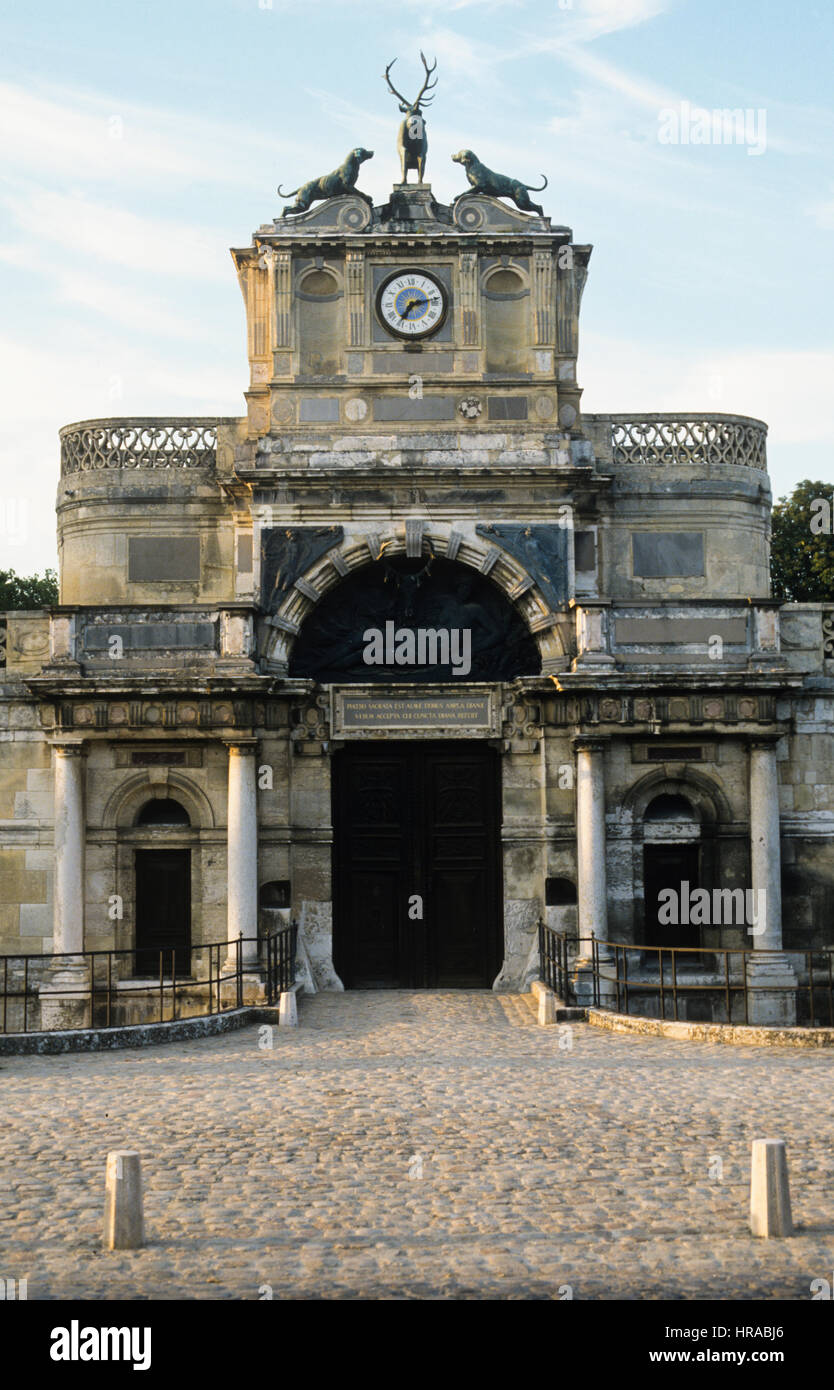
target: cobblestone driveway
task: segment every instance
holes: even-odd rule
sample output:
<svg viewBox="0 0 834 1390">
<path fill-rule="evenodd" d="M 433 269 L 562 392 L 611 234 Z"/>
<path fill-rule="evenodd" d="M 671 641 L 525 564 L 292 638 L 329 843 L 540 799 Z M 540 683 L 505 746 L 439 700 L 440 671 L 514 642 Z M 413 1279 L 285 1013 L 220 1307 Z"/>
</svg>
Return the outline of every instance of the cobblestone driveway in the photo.
<svg viewBox="0 0 834 1390">
<path fill-rule="evenodd" d="M 559 1298 L 569 1284 L 575 1298 L 808 1298 L 812 1278 L 831 1278 L 834 1265 L 834 1060 L 830 1051 L 731 1047 L 616 1035 L 573 1024 L 571 1035 L 537 1027 L 527 998 L 481 993 L 386 993 L 320 994 L 301 1003 L 301 1028 L 274 1030 L 272 1049 L 260 1049 L 258 1027 L 216 1039 L 110 1054 L 0 1060 L 0 1276 L 28 1280 L 29 1298 L 252 1298 L 272 1296 Z M 798 1237 L 784 1241 L 752 1240 L 746 1226 L 750 1142 L 755 1136 L 787 1139 Z M 105 1153 L 115 1147 L 135 1147 L 142 1153 L 149 1246 L 140 1252 L 104 1253 L 100 1248 Z"/>
</svg>

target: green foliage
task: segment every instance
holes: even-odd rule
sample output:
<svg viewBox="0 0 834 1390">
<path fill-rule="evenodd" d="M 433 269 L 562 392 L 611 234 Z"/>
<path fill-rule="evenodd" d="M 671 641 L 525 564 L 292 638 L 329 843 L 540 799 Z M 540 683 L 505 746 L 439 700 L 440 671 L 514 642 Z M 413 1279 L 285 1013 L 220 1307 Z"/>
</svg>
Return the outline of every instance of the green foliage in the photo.
<svg viewBox="0 0 834 1390">
<path fill-rule="evenodd" d="M 829 601 L 834 599 L 834 537 L 832 533 L 834 518 L 834 486 L 830 483 L 805 480 L 796 485 L 790 497 L 781 497 L 772 511 L 771 572 L 774 596 L 791 601 Z"/>
<path fill-rule="evenodd" d="M 47 568 L 43 575 L 19 576 L 12 570 L 0 570 L 0 612 L 7 611 L 36 609 L 56 604 L 59 596 L 57 575 L 54 570 Z"/>
</svg>

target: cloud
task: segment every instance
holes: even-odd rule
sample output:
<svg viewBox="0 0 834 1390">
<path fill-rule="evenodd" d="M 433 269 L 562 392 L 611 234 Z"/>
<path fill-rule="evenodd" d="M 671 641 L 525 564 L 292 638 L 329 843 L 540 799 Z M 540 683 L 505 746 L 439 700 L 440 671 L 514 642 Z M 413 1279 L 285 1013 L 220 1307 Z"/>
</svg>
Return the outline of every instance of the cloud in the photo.
<svg viewBox="0 0 834 1390">
<path fill-rule="evenodd" d="M 589 332 L 584 335 L 579 377 L 585 387 L 583 409 L 595 413 L 698 411 L 748 415 L 767 421 L 771 445 L 799 445 L 828 441 L 834 436 L 834 399 L 829 388 L 834 372 L 834 352 L 738 350 L 707 355 L 690 353 L 673 343 L 661 350 L 636 340 L 620 340 Z"/>
<path fill-rule="evenodd" d="M 80 195 L 67 195 L 34 188 L 25 194 L 12 195 L 5 200 L 20 230 L 42 241 L 58 241 L 64 249 L 135 270 L 163 274 L 176 274 L 178 278 L 218 279 L 227 277 L 226 255 L 221 251 L 217 234 L 210 234 L 204 227 L 144 216 L 92 201 Z"/>
<path fill-rule="evenodd" d="M 236 187 L 260 182 L 265 162 L 273 164 L 277 156 L 306 146 L 281 129 L 264 134 L 256 127 L 194 118 L 174 109 L 154 108 L 126 100 L 116 92 L 97 94 L 51 85 L 47 91 L 0 81 L 0 152 L 6 169 L 66 182 L 95 181 L 152 184 L 186 180 L 188 185 L 207 183 Z"/>
<path fill-rule="evenodd" d="M 632 103 L 655 112 L 659 107 L 677 105 L 680 98 L 669 89 L 643 78 L 632 75 L 594 54 L 573 46 L 566 46 L 560 49 L 560 54 L 573 68 L 603 87 L 625 98 Z"/>
<path fill-rule="evenodd" d="M 806 210 L 807 216 L 821 229 L 827 231 L 834 230 L 834 198 L 810 205 Z"/>
</svg>

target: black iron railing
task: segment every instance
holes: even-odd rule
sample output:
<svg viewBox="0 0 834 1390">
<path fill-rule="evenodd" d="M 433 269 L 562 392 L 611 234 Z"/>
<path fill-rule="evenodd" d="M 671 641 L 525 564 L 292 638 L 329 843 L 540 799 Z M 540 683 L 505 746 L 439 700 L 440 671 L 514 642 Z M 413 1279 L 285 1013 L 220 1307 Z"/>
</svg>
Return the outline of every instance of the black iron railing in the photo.
<svg viewBox="0 0 834 1390">
<path fill-rule="evenodd" d="M 571 986 L 569 974 L 569 941 L 576 943 L 576 938 L 569 937 L 567 933 L 560 933 L 550 928 L 540 919 L 538 925 L 539 953 L 541 978 L 563 1001 L 567 1002 L 571 993 Z"/>
<path fill-rule="evenodd" d="M 294 921 L 288 927 L 278 930 L 266 939 L 267 1002 L 272 1005 L 277 1002 L 281 994 L 289 991 L 294 985 L 298 930 L 297 925 Z"/>
<path fill-rule="evenodd" d="M 787 1002 L 789 1007 L 780 1011 L 795 1017 L 796 1026 L 834 1027 L 834 948 L 773 953 L 762 949 L 706 947 L 666 947 L 608 942 L 592 938 L 581 943 L 576 935 L 557 931 L 539 921 L 540 976 L 566 1004 L 589 1005 L 622 1013 L 677 1021 L 745 1024 L 760 1020 L 769 1000 Z M 775 955 L 790 961 L 797 984 L 765 984 L 751 977 L 751 964 L 762 964 Z"/>
<path fill-rule="evenodd" d="M 244 961 L 244 942 L 253 940 L 242 935 L 235 939 L 155 952 L 154 969 L 148 972 L 148 949 L 97 950 L 68 954 L 25 954 L 0 956 L 0 1034 L 133 1026 L 209 1016 L 244 1006 L 247 978 L 262 969 Z M 263 939 L 260 944 L 265 963 L 267 1003 L 275 1003 L 281 993 L 293 988 L 298 927 L 294 922 Z M 138 973 L 137 958 L 141 956 L 142 975 Z M 183 953 L 187 959 L 187 969 L 182 968 Z"/>
</svg>

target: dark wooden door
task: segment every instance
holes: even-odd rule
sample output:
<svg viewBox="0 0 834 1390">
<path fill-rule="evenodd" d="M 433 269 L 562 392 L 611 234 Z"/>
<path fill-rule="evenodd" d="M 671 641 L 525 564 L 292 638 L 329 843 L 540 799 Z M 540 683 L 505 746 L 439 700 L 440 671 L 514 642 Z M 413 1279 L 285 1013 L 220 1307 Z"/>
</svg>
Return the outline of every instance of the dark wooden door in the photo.
<svg viewBox="0 0 834 1390">
<path fill-rule="evenodd" d="M 190 973 L 190 851 L 186 849 L 171 850 L 149 849 L 136 851 L 136 976 L 159 975 L 159 950 L 165 951 L 164 965 L 165 975 L 171 974 L 171 950 L 176 951 L 176 970 L 179 975 Z"/>
<path fill-rule="evenodd" d="M 499 768 L 495 751 L 481 744 L 358 744 L 334 756 L 334 964 L 348 988 L 490 987 L 501 966 L 499 799 Z"/>
<path fill-rule="evenodd" d="M 650 844 L 644 846 L 644 879 L 646 932 L 645 944 L 655 946 L 698 947 L 700 943 L 700 926 L 680 922 L 676 924 L 658 921 L 659 907 L 659 894 L 665 889 L 672 889 L 678 898 L 678 917 L 682 916 L 681 905 L 684 885 L 688 884 L 689 895 L 699 886 L 699 845 L 691 844 Z"/>
</svg>

